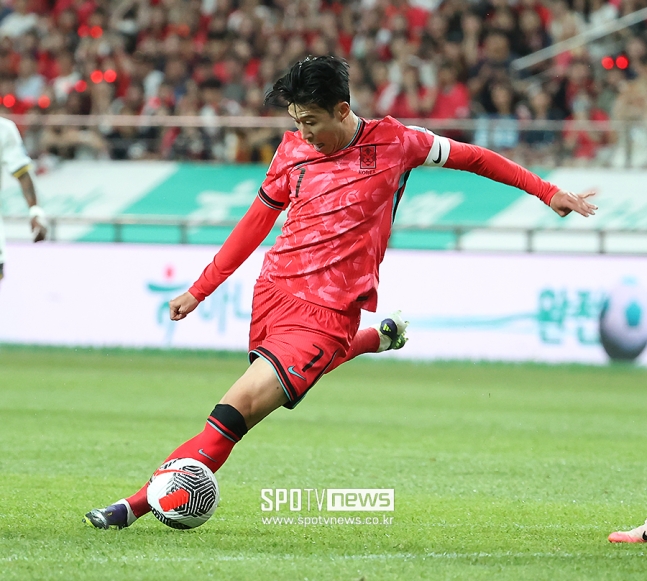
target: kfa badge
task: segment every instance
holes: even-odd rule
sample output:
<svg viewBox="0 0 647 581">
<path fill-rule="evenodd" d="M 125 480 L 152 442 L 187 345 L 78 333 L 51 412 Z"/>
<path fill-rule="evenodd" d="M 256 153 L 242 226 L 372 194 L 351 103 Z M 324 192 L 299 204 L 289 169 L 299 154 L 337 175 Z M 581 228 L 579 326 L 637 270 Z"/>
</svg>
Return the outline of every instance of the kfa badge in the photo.
<svg viewBox="0 0 647 581">
<path fill-rule="evenodd" d="M 369 146 L 360 146 L 360 169 L 376 169 L 376 146 L 373 145 Z"/>
</svg>

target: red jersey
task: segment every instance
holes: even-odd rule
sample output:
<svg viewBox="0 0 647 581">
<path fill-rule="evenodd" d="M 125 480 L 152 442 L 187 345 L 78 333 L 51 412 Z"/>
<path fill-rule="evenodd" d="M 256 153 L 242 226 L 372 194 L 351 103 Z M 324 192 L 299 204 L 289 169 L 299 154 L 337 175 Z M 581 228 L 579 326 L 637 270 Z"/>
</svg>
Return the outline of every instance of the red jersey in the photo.
<svg viewBox="0 0 647 581">
<path fill-rule="evenodd" d="M 391 226 L 410 171 L 425 162 L 434 138 L 433 134 L 408 128 L 388 116 L 381 120 L 367 121 L 360 119 L 356 135 L 349 145 L 331 156 L 318 153 L 296 132 L 285 133 L 258 195 L 272 207 L 289 207 L 287 219 L 275 244 L 267 253 L 261 274 L 295 296 L 316 304 L 339 310 L 361 307 L 374 312 L 377 304 L 378 267 L 383 258 L 391 232 Z"/>
<path fill-rule="evenodd" d="M 280 235 L 266 255 L 260 275 L 295 296 L 318 305 L 341 311 L 361 309 L 376 311 L 379 267 L 384 256 L 396 211 L 411 170 L 423 164 L 470 171 L 522 189 L 548 203 L 558 188 L 504 157 L 481 147 L 460 143 L 420 128 L 406 127 L 391 117 L 378 120 L 360 120 L 355 136 L 346 147 L 329 156 L 318 152 L 296 132 L 286 133 L 273 159 L 256 200 L 189 292 L 200 301 L 212 292 L 241 264 L 266 237 L 281 210 L 288 209 L 288 214 Z"/>
<path fill-rule="evenodd" d="M 469 117 L 469 106 L 470 102 L 469 93 L 467 87 L 462 83 L 457 82 L 445 91 L 440 91 L 438 95 L 429 117 L 433 119 L 457 119 Z"/>
</svg>

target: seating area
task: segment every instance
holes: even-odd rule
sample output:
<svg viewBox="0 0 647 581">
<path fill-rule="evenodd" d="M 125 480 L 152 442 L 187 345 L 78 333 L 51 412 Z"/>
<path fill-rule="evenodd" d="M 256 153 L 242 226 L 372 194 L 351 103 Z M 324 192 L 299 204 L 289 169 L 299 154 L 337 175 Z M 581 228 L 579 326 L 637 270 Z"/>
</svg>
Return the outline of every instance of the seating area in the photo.
<svg viewBox="0 0 647 581">
<path fill-rule="evenodd" d="M 512 61 L 646 7 L 644 0 L 489 0 L 14 0 L 0 11 L 0 115 L 34 113 L 29 124 L 19 123 L 30 153 L 43 166 L 67 159 L 154 159 L 268 163 L 284 129 L 258 126 L 252 129 L 208 127 L 215 117 L 266 117 L 284 114 L 263 107 L 264 93 L 288 65 L 308 55 L 335 54 L 347 58 L 351 73 L 351 104 L 357 113 L 366 117 L 390 115 L 400 119 L 413 119 L 451 137 L 487 146 L 528 165 L 638 167 L 647 166 L 647 132 L 644 127 L 647 104 L 647 28 L 643 22 L 516 72 L 511 66 Z M 81 115 L 115 115 L 141 117 L 143 122 L 122 126 L 102 124 L 48 126 L 34 120 L 50 114 Z M 162 126 L 145 120 L 171 116 L 204 118 L 205 126 Z M 618 133 L 618 121 L 632 125 L 631 133 Z"/>
</svg>

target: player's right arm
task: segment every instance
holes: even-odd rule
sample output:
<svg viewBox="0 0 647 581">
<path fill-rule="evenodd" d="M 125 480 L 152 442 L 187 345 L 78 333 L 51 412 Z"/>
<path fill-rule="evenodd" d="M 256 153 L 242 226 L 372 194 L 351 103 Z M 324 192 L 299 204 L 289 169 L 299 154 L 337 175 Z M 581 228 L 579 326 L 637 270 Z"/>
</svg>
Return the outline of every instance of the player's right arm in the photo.
<svg viewBox="0 0 647 581">
<path fill-rule="evenodd" d="M 269 207 L 262 202 L 259 194 L 249 209 L 233 230 L 213 260 L 204 270 L 199 278 L 188 291 L 169 302 L 170 310 L 170 319 L 175 320 L 180 320 L 184 318 L 197 307 L 200 302 L 209 295 L 237 269 L 266 238 L 275 223 L 280 211 Z"/>
<path fill-rule="evenodd" d="M 183 319 L 191 312 L 238 268 L 267 237 L 282 210 L 286 209 L 289 203 L 289 188 L 286 169 L 289 157 L 284 154 L 286 140 L 290 137 L 286 134 L 271 163 L 264 181 L 252 205 L 230 234 L 213 260 L 204 270 L 199 278 L 187 292 L 170 301 L 170 318 L 177 321 Z"/>
</svg>

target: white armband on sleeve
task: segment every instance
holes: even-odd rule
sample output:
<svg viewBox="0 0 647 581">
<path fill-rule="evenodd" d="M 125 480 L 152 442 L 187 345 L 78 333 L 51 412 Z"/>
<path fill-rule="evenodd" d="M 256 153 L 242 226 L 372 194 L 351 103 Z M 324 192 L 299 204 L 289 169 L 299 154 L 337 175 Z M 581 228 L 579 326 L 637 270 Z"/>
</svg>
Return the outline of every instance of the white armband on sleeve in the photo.
<svg viewBox="0 0 647 581">
<path fill-rule="evenodd" d="M 448 159 L 450 152 L 450 142 L 448 138 L 433 134 L 434 136 L 434 141 L 427 157 L 423 165 L 426 166 L 433 166 L 440 167 L 444 166 Z"/>
</svg>

